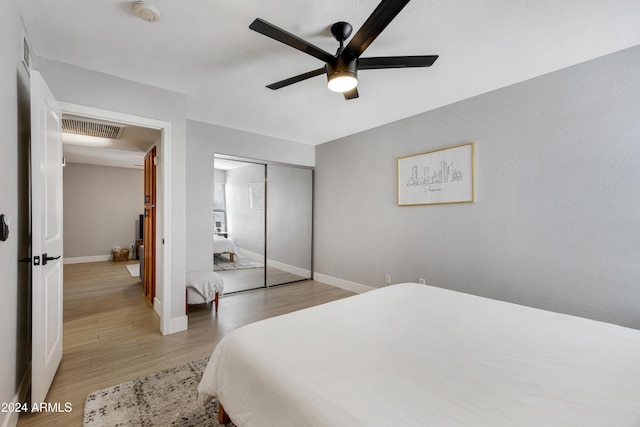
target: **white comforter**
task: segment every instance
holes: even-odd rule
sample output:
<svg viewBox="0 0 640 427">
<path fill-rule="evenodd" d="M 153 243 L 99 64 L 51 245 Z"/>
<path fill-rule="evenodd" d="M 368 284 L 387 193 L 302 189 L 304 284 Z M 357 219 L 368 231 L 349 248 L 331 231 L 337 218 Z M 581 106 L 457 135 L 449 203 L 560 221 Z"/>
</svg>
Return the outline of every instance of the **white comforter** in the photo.
<svg viewBox="0 0 640 427">
<path fill-rule="evenodd" d="M 213 237 L 214 250 L 213 251 L 214 254 L 225 253 L 237 253 L 237 249 L 233 241 L 225 237 L 214 234 Z"/>
<path fill-rule="evenodd" d="M 511 427 L 515 426 L 640 427 L 640 331 L 418 284 L 401 284 L 248 325 L 229 334 L 216 346 L 198 389 L 203 401 L 217 395 L 234 422 L 240 426 L 436 426 Z"/>
</svg>

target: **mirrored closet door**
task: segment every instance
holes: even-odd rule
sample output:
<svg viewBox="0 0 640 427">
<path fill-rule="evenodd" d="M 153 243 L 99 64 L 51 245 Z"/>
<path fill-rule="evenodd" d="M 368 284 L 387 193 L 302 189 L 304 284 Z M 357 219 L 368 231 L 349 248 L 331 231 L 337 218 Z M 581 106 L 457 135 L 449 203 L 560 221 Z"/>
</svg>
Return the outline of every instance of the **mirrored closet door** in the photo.
<svg viewBox="0 0 640 427">
<path fill-rule="evenodd" d="M 244 159 L 230 156 L 216 155 L 214 162 L 214 203 L 213 210 L 214 232 L 214 270 L 222 275 L 225 283 L 225 293 L 234 292 L 306 280 L 312 278 L 312 225 L 313 197 L 313 169 Z"/>
<path fill-rule="evenodd" d="M 267 286 L 283 284 L 312 278 L 312 220 L 313 170 L 289 166 L 267 164 L 267 254 Z"/>
<path fill-rule="evenodd" d="M 214 207 L 213 211 L 214 231 L 214 241 L 213 270 L 223 276 L 226 293 L 265 287 L 265 267 L 264 263 L 265 237 L 265 180 L 266 166 L 262 164 L 217 158 L 214 161 Z"/>
</svg>

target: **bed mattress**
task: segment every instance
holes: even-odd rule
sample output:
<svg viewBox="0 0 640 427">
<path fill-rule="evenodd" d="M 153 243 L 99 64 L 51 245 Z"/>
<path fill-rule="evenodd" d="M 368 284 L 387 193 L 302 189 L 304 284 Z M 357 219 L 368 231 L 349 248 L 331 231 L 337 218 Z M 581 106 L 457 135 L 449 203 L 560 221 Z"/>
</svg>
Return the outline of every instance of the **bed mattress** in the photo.
<svg viewBox="0 0 640 427">
<path fill-rule="evenodd" d="M 213 237 L 214 250 L 213 252 L 214 254 L 225 253 L 237 253 L 236 247 L 233 241 L 225 237 L 214 234 Z"/>
<path fill-rule="evenodd" d="M 224 337 L 214 350 L 199 387 L 201 400 L 218 397 L 233 421 L 240 426 L 438 426 L 511 427 L 515 426 L 640 427 L 640 331 L 577 317 L 545 311 L 424 285 L 400 284 L 244 326 Z"/>
</svg>

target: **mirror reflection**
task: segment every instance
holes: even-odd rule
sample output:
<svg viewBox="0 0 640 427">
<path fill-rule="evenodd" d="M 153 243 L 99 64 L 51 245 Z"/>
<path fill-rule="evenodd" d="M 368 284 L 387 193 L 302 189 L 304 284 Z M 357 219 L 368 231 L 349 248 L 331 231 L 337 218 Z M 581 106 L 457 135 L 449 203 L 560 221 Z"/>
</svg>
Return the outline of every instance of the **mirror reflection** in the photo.
<svg viewBox="0 0 640 427">
<path fill-rule="evenodd" d="M 213 212 L 214 230 L 213 238 L 214 248 L 214 271 L 221 274 L 224 280 L 225 293 L 265 287 L 264 249 L 265 245 L 265 195 L 264 191 L 265 179 L 265 165 L 252 163 L 226 160 L 216 158 L 214 162 L 214 208 Z"/>
<path fill-rule="evenodd" d="M 225 293 L 229 293 L 310 279 L 312 275 L 312 211 L 313 173 L 311 169 L 284 165 L 264 164 L 253 161 L 244 161 L 216 156 L 214 163 L 214 202 L 213 211 L 214 233 L 214 270 L 223 276 Z"/>
</svg>

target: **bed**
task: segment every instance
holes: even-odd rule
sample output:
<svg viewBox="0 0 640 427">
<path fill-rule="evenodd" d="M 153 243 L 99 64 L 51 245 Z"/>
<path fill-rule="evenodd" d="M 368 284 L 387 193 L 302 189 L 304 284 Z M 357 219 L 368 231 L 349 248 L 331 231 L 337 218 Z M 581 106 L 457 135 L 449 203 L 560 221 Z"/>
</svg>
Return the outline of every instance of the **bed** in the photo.
<svg viewBox="0 0 640 427">
<path fill-rule="evenodd" d="M 217 234 L 213 234 L 214 255 L 219 254 L 229 254 L 230 262 L 234 262 L 234 258 L 237 251 L 236 246 L 232 240 L 225 237 Z"/>
<path fill-rule="evenodd" d="M 224 337 L 214 349 L 198 388 L 200 398 L 203 403 L 215 397 L 221 402 L 220 418 L 228 416 L 239 426 L 464 426 L 482 427 L 513 426 L 640 427 L 640 331 L 610 324 L 498 301 L 425 285 L 399 284 L 244 326 Z"/>
</svg>

